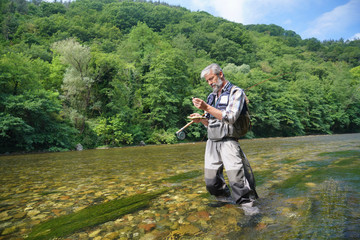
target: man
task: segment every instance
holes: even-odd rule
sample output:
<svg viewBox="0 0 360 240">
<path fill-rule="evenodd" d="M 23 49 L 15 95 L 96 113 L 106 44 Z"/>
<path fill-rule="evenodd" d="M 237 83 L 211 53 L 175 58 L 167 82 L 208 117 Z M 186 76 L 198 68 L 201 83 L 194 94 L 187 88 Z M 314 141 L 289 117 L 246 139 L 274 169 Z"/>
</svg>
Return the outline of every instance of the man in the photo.
<svg viewBox="0 0 360 240">
<path fill-rule="evenodd" d="M 210 94 L 206 102 L 198 98 L 193 98 L 192 102 L 196 108 L 205 111 L 205 119 L 198 113 L 194 113 L 190 115 L 195 123 L 201 123 L 207 127 L 208 131 L 208 137 L 205 154 L 205 181 L 207 190 L 221 202 L 234 202 L 244 207 L 252 207 L 253 203 L 258 196 L 255 189 L 255 180 L 249 162 L 240 147 L 239 141 L 238 119 L 243 110 L 246 110 L 245 98 L 245 94 L 243 90 L 233 85 L 225 79 L 223 72 L 218 64 L 211 64 L 202 71 L 201 75 L 213 89 L 213 93 Z M 223 167 L 225 167 L 229 181 L 231 192 L 224 179 L 223 172 Z"/>
</svg>

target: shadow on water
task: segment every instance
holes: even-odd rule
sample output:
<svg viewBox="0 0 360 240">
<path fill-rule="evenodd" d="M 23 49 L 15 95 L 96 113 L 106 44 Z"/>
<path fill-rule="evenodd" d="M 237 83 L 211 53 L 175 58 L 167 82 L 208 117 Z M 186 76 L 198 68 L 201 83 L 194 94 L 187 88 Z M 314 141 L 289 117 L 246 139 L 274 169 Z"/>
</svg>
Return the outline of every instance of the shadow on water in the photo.
<svg viewBox="0 0 360 240">
<path fill-rule="evenodd" d="M 342 135 L 241 140 L 240 144 L 247 156 L 254 171 L 260 198 L 257 203 L 261 213 L 251 216 L 245 215 L 243 210 L 235 205 L 227 204 L 217 207 L 209 207 L 214 200 L 206 191 L 203 179 L 203 158 L 205 143 L 136 147 L 75 152 L 21 155 L 0 157 L 0 239 L 14 239 L 21 238 L 42 239 L 36 236 L 55 236 L 66 239 L 360 239 L 360 217 L 359 201 L 360 183 L 360 174 L 358 170 L 360 166 L 360 134 L 346 134 Z M 53 229 L 63 229 L 61 234 Z"/>
</svg>

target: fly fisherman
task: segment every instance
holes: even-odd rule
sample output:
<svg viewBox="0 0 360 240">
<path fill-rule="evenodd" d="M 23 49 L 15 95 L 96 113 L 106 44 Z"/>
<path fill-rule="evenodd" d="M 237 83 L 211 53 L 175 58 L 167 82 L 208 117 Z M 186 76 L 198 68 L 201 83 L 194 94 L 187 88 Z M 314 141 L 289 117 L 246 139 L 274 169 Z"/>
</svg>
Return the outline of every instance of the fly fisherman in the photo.
<svg viewBox="0 0 360 240">
<path fill-rule="evenodd" d="M 190 115 L 195 123 L 201 123 L 207 127 L 208 131 L 208 137 L 205 154 L 205 179 L 206 187 L 210 194 L 214 195 L 219 202 L 226 202 L 238 204 L 244 209 L 246 215 L 248 213 L 251 215 L 254 210 L 253 203 L 258 196 L 255 189 L 255 180 L 249 163 L 245 155 L 241 149 L 238 141 L 241 135 L 239 134 L 237 122 L 241 112 L 246 108 L 244 91 L 240 88 L 233 85 L 225 79 L 223 72 L 218 64 L 211 64 L 204 69 L 201 73 L 201 78 L 204 78 L 213 89 L 213 91 L 208 97 L 206 102 L 198 98 L 193 98 L 192 102 L 196 108 L 205 111 L 205 119 L 198 113 L 194 113 Z M 223 172 L 223 167 L 225 167 L 229 181 L 231 192 L 224 179 Z M 255 206 L 256 214 L 259 210 Z"/>
</svg>

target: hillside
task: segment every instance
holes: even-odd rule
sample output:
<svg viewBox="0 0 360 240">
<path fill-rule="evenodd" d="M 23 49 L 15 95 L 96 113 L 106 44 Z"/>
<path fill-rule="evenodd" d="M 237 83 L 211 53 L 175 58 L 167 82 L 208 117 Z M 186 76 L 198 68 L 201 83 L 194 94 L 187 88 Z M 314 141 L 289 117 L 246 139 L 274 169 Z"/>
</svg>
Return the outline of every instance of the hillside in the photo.
<svg viewBox="0 0 360 240">
<path fill-rule="evenodd" d="M 315 38 L 303 39 L 293 31 L 274 25 L 244 25 L 213 16 L 205 12 L 192 12 L 186 9 L 157 2 L 101 0 L 82 0 L 52 3 L 36 0 L 29 2 L 22 0 L 5 0 L 0 3 L 2 33 L 0 37 L 0 153 L 19 151 L 60 151 L 74 148 L 78 142 L 85 147 L 136 145 L 141 141 L 152 144 L 167 143 L 177 143 L 175 132 L 188 122 L 186 116 L 197 110 L 191 105 L 191 97 L 196 96 L 205 99 L 211 90 L 200 78 L 200 71 L 210 63 L 217 62 L 223 67 L 226 78 L 245 90 L 249 99 L 253 130 L 246 137 L 265 137 L 360 132 L 360 40 L 351 41 L 333 40 L 321 42 Z M 186 130 L 186 141 L 198 141 L 203 139 L 207 132 L 202 126 L 194 124 Z M 269 78 L 270 80 L 250 89 L 246 89 Z"/>
</svg>

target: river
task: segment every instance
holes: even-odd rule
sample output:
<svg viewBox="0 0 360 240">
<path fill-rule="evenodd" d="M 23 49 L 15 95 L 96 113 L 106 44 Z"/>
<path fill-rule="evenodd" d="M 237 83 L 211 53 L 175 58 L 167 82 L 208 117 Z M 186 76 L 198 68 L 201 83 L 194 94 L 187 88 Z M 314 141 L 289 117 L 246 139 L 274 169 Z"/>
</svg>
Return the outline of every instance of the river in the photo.
<svg viewBox="0 0 360 240">
<path fill-rule="evenodd" d="M 228 204 L 220 207 L 208 206 L 215 200 L 206 192 L 203 176 L 203 159 L 205 142 L 168 145 L 89 150 L 84 151 L 4 156 L 0 156 L 0 239 L 25 239 L 38 226 L 50 220 L 77 213 L 83 213 L 88 207 L 112 202 L 129 197 L 153 192 L 166 187 L 166 191 L 150 201 L 148 205 L 131 212 L 89 227 L 82 227 L 58 239 L 252 239 L 360 239 L 360 233 L 360 134 L 330 135 L 240 140 L 240 145 L 247 156 L 253 169 L 257 184 L 259 214 L 251 216 L 244 215 L 243 210 L 235 205 Z M 171 176 L 184 177 L 174 181 Z"/>
</svg>

